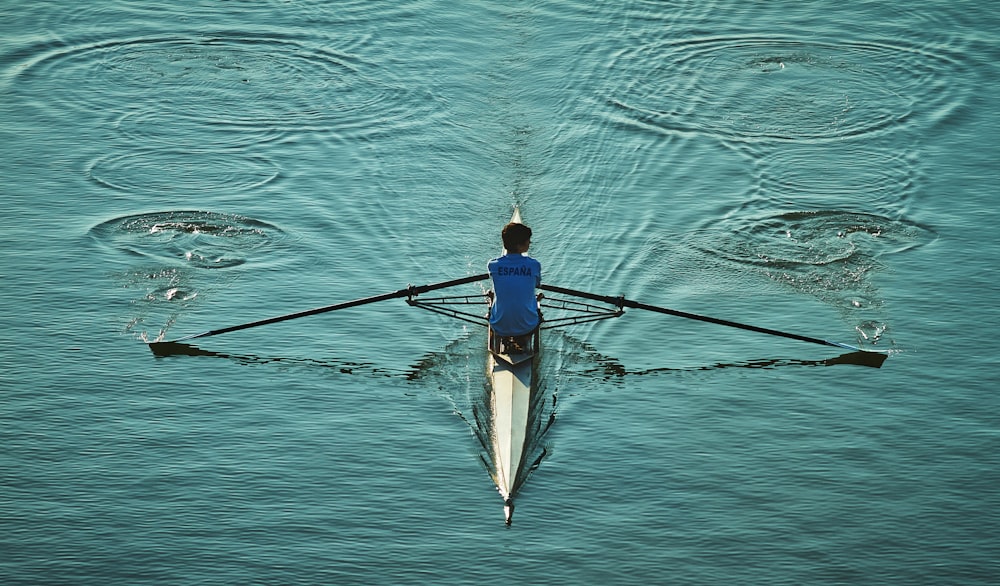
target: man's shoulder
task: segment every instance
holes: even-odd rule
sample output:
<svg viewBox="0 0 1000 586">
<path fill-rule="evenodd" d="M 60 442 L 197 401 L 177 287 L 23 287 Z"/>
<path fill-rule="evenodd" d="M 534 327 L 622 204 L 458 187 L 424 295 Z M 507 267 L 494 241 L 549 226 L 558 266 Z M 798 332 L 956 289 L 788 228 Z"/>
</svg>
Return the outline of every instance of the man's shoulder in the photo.
<svg viewBox="0 0 1000 586">
<path fill-rule="evenodd" d="M 520 265 L 529 264 L 540 267 L 540 262 L 536 259 L 525 254 L 510 254 L 491 259 L 488 263 L 488 266 L 494 266 L 502 263 L 505 264 L 516 264 Z"/>
</svg>

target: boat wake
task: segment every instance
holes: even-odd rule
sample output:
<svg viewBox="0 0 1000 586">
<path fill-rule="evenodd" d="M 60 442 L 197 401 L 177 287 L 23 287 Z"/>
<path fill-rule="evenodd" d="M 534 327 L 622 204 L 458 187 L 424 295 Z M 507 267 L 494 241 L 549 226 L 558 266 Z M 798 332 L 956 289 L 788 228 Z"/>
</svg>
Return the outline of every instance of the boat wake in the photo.
<svg viewBox="0 0 1000 586">
<path fill-rule="evenodd" d="M 540 367 L 538 360 L 522 365 L 531 371 L 526 412 L 509 403 L 512 399 L 504 377 L 488 376 L 485 381 L 478 371 L 485 369 L 519 368 L 496 365 L 484 358 L 482 351 L 484 339 L 477 335 L 466 335 L 443 350 L 426 355 L 410 378 L 433 386 L 452 405 L 453 413 L 466 422 L 474 439 L 479 457 L 504 501 L 506 521 L 510 524 L 513 512 L 513 501 L 532 473 L 548 455 L 547 433 L 556 420 L 557 395 L 555 387 L 548 385 L 547 368 Z M 515 417 L 511 410 L 521 413 L 521 418 Z M 499 384 L 501 388 L 493 388 L 493 384 Z M 527 376 L 523 373 L 513 376 Z"/>
</svg>

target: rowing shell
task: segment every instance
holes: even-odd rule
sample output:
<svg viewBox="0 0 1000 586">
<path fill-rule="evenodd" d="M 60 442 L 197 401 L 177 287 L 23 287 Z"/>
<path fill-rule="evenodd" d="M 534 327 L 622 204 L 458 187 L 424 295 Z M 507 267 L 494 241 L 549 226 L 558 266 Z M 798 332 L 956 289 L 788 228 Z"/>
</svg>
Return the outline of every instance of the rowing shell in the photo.
<svg viewBox="0 0 1000 586">
<path fill-rule="evenodd" d="M 514 507 L 513 499 L 527 472 L 526 464 L 530 410 L 532 402 L 534 368 L 538 354 L 538 332 L 514 339 L 497 336 L 490 328 L 488 339 L 488 351 L 487 372 L 490 382 L 489 396 L 491 457 L 493 478 L 504 503 L 506 523 L 511 524 Z M 510 222 L 522 223 L 519 211 L 516 207 Z"/>
</svg>

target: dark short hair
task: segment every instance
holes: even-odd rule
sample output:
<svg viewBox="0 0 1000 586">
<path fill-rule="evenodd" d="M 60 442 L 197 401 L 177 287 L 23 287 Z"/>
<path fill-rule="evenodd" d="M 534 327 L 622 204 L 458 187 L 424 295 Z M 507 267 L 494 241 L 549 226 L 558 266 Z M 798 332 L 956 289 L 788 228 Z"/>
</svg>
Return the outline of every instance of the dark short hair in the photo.
<svg viewBox="0 0 1000 586">
<path fill-rule="evenodd" d="M 519 247 L 530 240 L 532 233 L 531 229 L 526 225 L 518 223 L 509 223 L 502 229 L 502 239 L 505 249 L 510 250 Z"/>
</svg>

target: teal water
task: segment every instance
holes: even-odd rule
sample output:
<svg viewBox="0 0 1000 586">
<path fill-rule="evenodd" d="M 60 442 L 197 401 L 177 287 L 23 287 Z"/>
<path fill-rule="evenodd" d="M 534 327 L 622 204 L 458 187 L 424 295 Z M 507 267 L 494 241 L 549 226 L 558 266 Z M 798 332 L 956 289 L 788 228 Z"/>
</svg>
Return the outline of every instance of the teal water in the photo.
<svg viewBox="0 0 1000 586">
<path fill-rule="evenodd" d="M 1000 20 L 989 4 L 968 2 L 541 2 L 97 1 L 51 1 L 0 4 L 0 158 L 4 211 L 0 218 L 0 582 L 7 584 L 989 584 L 998 576 L 998 449 L 996 212 Z M 634 310 L 619 319 L 546 333 L 541 375 L 556 420 L 536 441 L 541 461 L 520 492 L 515 522 L 509 529 L 483 459 L 476 419 L 484 394 L 485 331 L 393 301 L 206 338 L 199 345 L 219 356 L 155 358 L 143 343 L 482 272 L 514 204 L 522 208 L 546 282 L 891 352 L 882 369 L 814 366 L 838 350 Z"/>
</svg>

